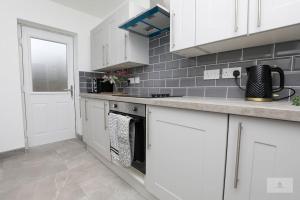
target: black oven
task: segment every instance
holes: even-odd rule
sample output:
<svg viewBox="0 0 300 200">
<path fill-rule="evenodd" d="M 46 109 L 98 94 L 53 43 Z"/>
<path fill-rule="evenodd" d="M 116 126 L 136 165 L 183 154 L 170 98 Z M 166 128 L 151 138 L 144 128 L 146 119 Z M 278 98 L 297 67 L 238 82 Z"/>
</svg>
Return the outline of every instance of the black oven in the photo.
<svg viewBox="0 0 300 200">
<path fill-rule="evenodd" d="M 146 173 L 146 106 L 142 104 L 127 103 L 125 102 L 110 101 L 109 104 L 109 108 L 111 113 L 114 113 L 128 116 L 132 117 L 133 121 L 135 125 L 135 130 L 134 151 L 134 155 L 133 159 L 132 166 L 133 167 L 144 174 Z"/>
</svg>

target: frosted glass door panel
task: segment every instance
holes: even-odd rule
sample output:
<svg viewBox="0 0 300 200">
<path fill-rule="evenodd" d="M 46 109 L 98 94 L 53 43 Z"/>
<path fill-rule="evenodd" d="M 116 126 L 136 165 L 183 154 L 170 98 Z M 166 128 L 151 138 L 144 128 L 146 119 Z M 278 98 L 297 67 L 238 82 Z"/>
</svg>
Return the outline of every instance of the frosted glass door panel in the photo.
<svg viewBox="0 0 300 200">
<path fill-rule="evenodd" d="M 68 82 L 67 59 L 67 48 L 66 44 L 31 38 L 31 55 L 32 77 L 32 92 L 61 92 L 68 88 Z"/>
</svg>

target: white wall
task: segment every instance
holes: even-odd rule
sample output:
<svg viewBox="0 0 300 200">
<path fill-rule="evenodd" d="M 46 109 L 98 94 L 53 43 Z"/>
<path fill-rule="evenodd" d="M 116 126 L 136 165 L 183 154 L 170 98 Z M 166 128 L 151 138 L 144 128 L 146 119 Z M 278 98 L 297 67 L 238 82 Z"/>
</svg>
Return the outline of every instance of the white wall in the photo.
<svg viewBox="0 0 300 200">
<path fill-rule="evenodd" d="M 89 31 L 101 21 L 100 19 L 74 10 L 60 5 L 48 0 L 0 0 L 0 66 L 1 70 L 0 77 L 0 152 L 3 152 L 24 147 L 24 128 L 22 110 L 22 104 L 20 84 L 20 75 L 17 30 L 17 19 L 21 19 L 72 32 L 77 34 L 77 61 L 75 66 L 76 72 L 76 77 L 78 77 L 77 69 L 89 70 L 90 62 L 90 36 Z"/>
</svg>

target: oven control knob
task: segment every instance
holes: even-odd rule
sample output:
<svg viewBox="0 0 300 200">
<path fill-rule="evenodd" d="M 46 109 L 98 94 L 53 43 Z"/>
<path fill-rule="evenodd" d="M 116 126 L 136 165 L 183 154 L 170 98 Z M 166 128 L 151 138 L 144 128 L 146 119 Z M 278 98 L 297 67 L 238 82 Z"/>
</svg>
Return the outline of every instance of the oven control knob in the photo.
<svg viewBox="0 0 300 200">
<path fill-rule="evenodd" d="M 136 108 L 135 106 L 133 109 L 134 112 L 137 112 L 138 110 L 137 106 Z"/>
<path fill-rule="evenodd" d="M 113 108 L 117 108 L 119 106 L 117 104 L 113 104 Z"/>
</svg>

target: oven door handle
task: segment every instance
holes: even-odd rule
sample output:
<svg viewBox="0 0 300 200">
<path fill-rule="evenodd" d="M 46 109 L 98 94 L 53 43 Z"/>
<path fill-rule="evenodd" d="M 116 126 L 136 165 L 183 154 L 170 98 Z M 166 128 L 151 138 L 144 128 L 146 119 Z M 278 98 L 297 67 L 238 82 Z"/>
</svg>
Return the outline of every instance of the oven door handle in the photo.
<svg viewBox="0 0 300 200">
<path fill-rule="evenodd" d="M 149 119 L 151 112 L 149 108 L 147 108 L 147 114 L 146 118 L 147 122 L 146 124 L 147 130 L 146 129 L 147 133 L 146 131 L 147 139 L 147 149 L 150 149 L 151 147 L 150 137 L 149 126 Z"/>
</svg>

